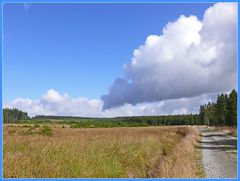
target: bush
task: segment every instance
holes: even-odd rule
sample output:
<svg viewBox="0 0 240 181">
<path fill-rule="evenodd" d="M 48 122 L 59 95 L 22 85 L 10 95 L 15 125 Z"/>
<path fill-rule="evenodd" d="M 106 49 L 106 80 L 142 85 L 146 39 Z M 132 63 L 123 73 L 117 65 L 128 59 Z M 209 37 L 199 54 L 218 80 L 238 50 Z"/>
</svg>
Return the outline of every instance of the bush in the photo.
<svg viewBox="0 0 240 181">
<path fill-rule="evenodd" d="M 42 135 L 51 136 L 53 135 L 53 131 L 52 128 L 46 125 L 45 124 L 42 128 L 41 133 Z"/>
</svg>

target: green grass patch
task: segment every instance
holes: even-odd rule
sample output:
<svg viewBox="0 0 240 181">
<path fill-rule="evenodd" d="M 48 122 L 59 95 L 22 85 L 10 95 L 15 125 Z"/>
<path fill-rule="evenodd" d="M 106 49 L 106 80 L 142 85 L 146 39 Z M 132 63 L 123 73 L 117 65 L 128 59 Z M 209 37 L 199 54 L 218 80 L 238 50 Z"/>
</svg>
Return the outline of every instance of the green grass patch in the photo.
<svg viewBox="0 0 240 181">
<path fill-rule="evenodd" d="M 44 125 L 41 130 L 41 133 L 42 135 L 51 136 L 53 135 L 53 131 L 51 127 L 46 125 Z"/>
<path fill-rule="evenodd" d="M 26 130 L 23 131 L 18 134 L 23 135 L 38 135 L 51 136 L 53 135 L 53 130 L 50 126 L 46 125 L 41 126 L 38 124 L 34 124 L 36 125 L 31 126 Z"/>
</svg>

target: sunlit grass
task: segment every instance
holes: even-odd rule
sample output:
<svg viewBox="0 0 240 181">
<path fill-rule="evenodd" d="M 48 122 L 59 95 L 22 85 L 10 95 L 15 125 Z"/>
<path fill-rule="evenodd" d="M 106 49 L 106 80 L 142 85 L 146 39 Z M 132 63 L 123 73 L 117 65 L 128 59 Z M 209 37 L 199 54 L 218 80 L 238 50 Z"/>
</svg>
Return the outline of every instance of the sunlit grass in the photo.
<svg viewBox="0 0 240 181">
<path fill-rule="evenodd" d="M 74 129 L 66 127 L 62 128 L 61 126 L 55 128 L 48 125 L 31 126 L 21 125 L 16 127 L 4 126 L 3 169 L 4 177 L 35 177 L 33 178 L 42 177 L 69 177 L 73 178 L 80 177 L 91 177 L 95 178 L 104 177 L 149 177 L 149 172 L 154 171 L 155 176 L 166 177 L 171 177 L 166 169 L 172 169 L 169 164 L 164 164 L 168 167 L 161 169 L 155 164 L 160 160 L 167 162 L 178 159 L 185 160 L 182 158 L 172 158 L 171 154 L 178 154 L 178 150 L 174 152 L 177 147 L 185 138 L 189 133 L 192 128 L 182 127 L 159 127 L 137 128 L 102 128 L 80 129 Z M 190 170 L 191 174 L 179 176 L 180 177 L 194 177 L 194 171 Z M 31 132 L 31 134 L 22 134 L 27 132 Z M 189 142 L 190 148 L 193 145 Z"/>
</svg>

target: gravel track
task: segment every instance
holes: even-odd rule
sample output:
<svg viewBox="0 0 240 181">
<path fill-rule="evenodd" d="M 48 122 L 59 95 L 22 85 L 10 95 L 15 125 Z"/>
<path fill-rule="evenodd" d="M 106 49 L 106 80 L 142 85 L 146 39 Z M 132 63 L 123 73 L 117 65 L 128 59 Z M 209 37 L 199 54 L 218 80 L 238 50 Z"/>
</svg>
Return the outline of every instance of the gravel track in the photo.
<svg viewBox="0 0 240 181">
<path fill-rule="evenodd" d="M 205 173 L 207 178 L 236 178 L 237 176 L 237 138 L 229 136 L 222 132 L 214 130 L 214 128 L 204 127 L 200 127 L 199 130 L 202 136 L 202 140 L 201 140 L 199 145 L 198 148 L 202 150 L 202 162 Z"/>
</svg>

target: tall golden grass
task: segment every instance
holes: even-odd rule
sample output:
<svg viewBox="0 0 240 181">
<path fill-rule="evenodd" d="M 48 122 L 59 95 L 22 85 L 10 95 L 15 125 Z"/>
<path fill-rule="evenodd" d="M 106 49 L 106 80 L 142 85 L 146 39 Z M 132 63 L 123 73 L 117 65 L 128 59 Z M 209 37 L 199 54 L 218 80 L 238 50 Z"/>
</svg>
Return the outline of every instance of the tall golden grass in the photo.
<svg viewBox="0 0 240 181">
<path fill-rule="evenodd" d="M 23 134 L 29 129 L 22 126 L 10 126 L 4 125 L 3 146 L 3 174 L 5 178 L 103 178 L 146 177 L 187 177 L 199 177 L 196 155 L 194 146 L 198 133 L 194 127 L 174 126 L 135 128 L 104 128 L 76 129 L 57 126 L 52 127 L 53 131 L 51 135 L 40 134 L 39 128 L 29 134 Z"/>
</svg>

